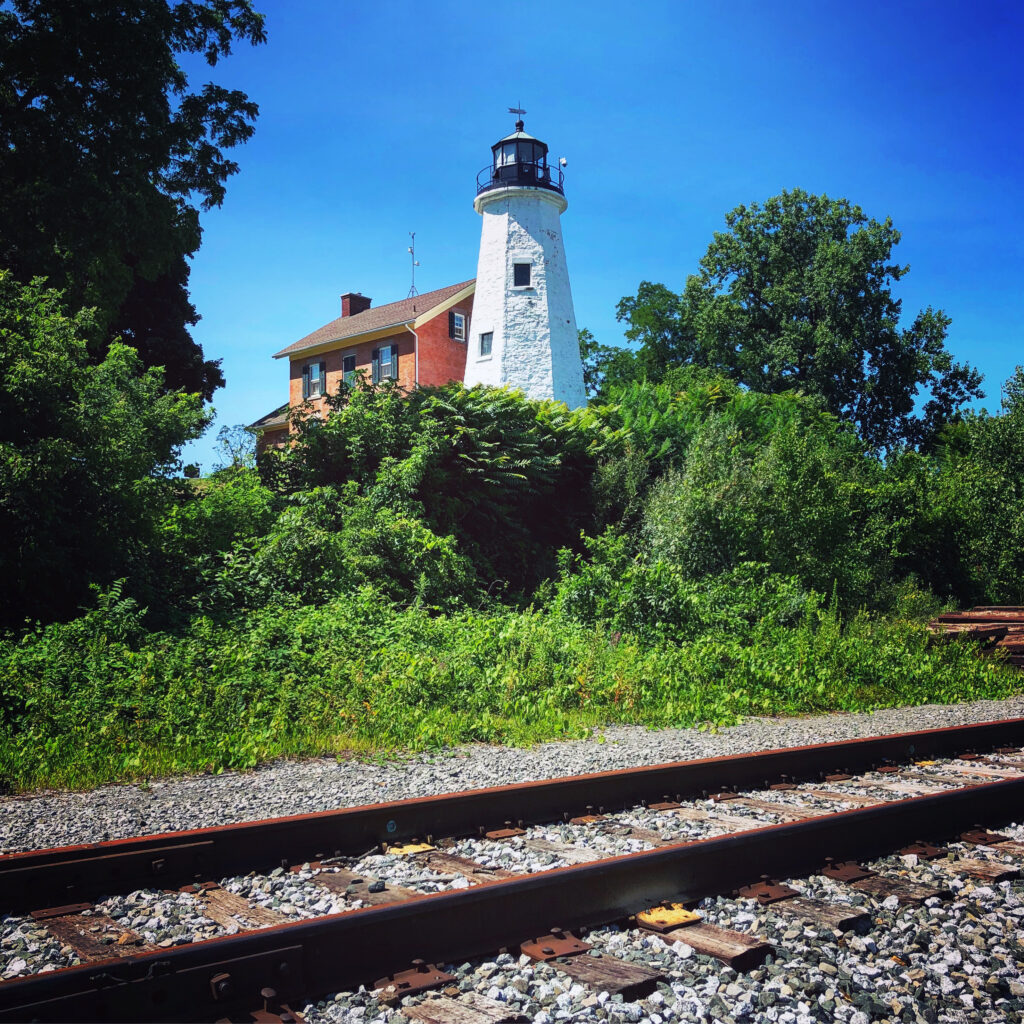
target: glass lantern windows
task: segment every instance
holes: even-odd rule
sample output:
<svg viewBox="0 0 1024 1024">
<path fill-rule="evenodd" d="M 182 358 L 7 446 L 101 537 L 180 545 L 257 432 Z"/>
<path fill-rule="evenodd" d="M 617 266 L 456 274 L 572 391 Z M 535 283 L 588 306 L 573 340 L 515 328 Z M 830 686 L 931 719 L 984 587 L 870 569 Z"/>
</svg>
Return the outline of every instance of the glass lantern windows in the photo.
<svg viewBox="0 0 1024 1024">
<path fill-rule="evenodd" d="M 523 129 L 522 122 L 517 122 L 515 133 L 499 140 L 491 146 L 492 156 L 491 164 L 483 169 L 477 177 L 477 193 L 504 187 L 540 187 L 562 193 L 562 176 L 560 167 L 548 165 L 549 150 L 545 143 L 527 134 Z"/>
<path fill-rule="evenodd" d="M 511 141 L 502 143 L 495 149 L 494 160 L 495 168 L 513 167 L 518 164 L 523 165 L 536 165 L 542 169 L 546 162 L 546 147 L 530 141 Z"/>
</svg>

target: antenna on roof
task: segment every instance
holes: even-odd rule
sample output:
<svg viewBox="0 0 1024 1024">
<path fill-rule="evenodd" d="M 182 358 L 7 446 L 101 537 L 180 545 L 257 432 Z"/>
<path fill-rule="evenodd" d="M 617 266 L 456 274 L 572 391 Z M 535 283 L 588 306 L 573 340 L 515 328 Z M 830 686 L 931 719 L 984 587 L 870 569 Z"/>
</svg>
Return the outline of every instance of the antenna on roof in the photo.
<svg viewBox="0 0 1024 1024">
<path fill-rule="evenodd" d="M 411 286 L 407 296 L 409 298 L 416 296 L 418 292 L 415 285 L 415 270 L 420 264 L 415 257 L 415 232 L 409 232 L 412 243 L 407 250 L 411 257 Z"/>
</svg>

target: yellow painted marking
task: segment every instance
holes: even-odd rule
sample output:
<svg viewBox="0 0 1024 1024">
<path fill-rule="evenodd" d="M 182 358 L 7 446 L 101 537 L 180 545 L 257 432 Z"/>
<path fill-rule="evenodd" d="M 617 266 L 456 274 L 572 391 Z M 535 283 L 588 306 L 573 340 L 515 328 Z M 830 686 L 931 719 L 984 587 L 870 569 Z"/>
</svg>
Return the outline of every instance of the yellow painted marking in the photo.
<svg viewBox="0 0 1024 1024">
<path fill-rule="evenodd" d="M 701 914 L 687 909 L 682 903 L 672 903 L 667 905 L 656 906 L 637 914 L 638 923 L 645 926 L 660 929 L 667 929 L 684 926 L 695 923 L 701 920 Z"/>
<path fill-rule="evenodd" d="M 391 845 L 387 846 L 386 853 L 401 856 L 420 853 L 434 850 L 436 847 L 430 844 L 424 843 L 412 843 L 403 845 Z"/>
</svg>

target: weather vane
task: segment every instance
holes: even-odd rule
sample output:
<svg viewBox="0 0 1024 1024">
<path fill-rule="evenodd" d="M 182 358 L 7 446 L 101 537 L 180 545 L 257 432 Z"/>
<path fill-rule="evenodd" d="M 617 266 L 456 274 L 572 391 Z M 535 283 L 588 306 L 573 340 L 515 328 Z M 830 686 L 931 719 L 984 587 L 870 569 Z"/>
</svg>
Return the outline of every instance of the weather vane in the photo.
<svg viewBox="0 0 1024 1024">
<path fill-rule="evenodd" d="M 508 112 L 513 114 L 520 118 L 527 113 L 527 111 L 518 106 L 508 108 Z M 517 128 L 518 126 L 518 120 L 517 122 Z"/>
<path fill-rule="evenodd" d="M 411 286 L 407 297 L 410 298 L 418 294 L 415 284 L 415 270 L 420 264 L 415 257 L 415 232 L 409 232 L 412 243 L 406 250 L 410 254 L 411 260 Z"/>
</svg>

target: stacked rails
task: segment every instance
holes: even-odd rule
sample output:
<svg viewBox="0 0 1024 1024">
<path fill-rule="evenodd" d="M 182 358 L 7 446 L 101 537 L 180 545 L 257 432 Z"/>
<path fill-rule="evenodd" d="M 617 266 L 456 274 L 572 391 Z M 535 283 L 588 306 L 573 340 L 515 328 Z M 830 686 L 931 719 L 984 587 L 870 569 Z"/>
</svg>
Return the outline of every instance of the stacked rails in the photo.
<svg viewBox="0 0 1024 1024">
<path fill-rule="evenodd" d="M 1012 606 L 977 606 L 967 611 L 948 613 L 939 616 L 929 623 L 929 629 L 938 637 L 945 640 L 964 638 L 980 643 L 985 652 L 1001 651 L 1005 652 L 1007 664 L 1024 669 L 1024 605 Z"/>
</svg>

